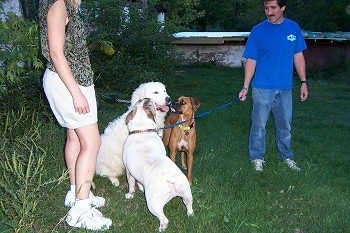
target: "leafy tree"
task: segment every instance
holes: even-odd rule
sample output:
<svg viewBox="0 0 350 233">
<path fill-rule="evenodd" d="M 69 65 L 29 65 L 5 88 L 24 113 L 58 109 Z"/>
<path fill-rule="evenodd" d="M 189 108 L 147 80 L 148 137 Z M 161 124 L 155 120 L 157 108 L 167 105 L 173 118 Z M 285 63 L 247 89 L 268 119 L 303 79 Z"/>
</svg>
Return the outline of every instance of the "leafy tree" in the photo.
<svg viewBox="0 0 350 233">
<path fill-rule="evenodd" d="M 263 0 L 259 1 L 251 0 L 210 0 L 200 0 L 199 11 L 205 11 L 204 17 L 194 21 L 190 25 L 193 30 L 206 31 L 250 31 L 253 26 L 265 18 L 263 10 Z M 329 1 L 325 0 L 296 0 L 294 1 L 287 1 L 286 16 L 297 21 L 303 29 L 315 31 L 336 31 L 340 30 L 345 31 L 349 31 L 350 21 L 350 12 L 346 13 L 346 8 L 349 8 L 350 2 L 346 0 Z"/>
<path fill-rule="evenodd" d="M 197 20 L 198 24 L 198 30 L 203 31 L 222 31 L 231 30 L 237 27 L 237 23 L 239 23 L 240 18 L 245 15 L 248 9 L 249 11 L 250 1 L 239 0 L 241 1 L 233 0 L 220 1 L 201 0 L 199 8 L 200 11 L 205 11 L 205 16 Z"/>
<path fill-rule="evenodd" d="M 130 88 L 135 87 L 134 83 L 138 83 L 144 81 L 159 80 L 167 76 L 167 73 L 172 71 L 177 63 L 179 57 L 172 45 L 173 33 L 185 27 L 194 19 L 200 15 L 194 8 L 198 4 L 198 0 L 189 0 L 181 1 L 179 0 L 168 2 L 169 1 L 149 0 L 146 6 L 137 0 L 131 4 L 126 2 L 106 0 L 102 0 L 98 2 L 91 0 L 85 0 L 83 5 L 84 13 L 90 27 L 89 39 L 91 44 L 95 41 L 110 41 L 116 52 L 110 57 L 102 56 L 100 51 L 96 49 L 92 50 L 93 56 L 100 59 L 92 59 L 93 68 L 96 74 L 96 86 L 108 88 L 118 91 L 130 93 Z M 165 25 L 161 25 L 157 20 L 157 11 L 161 8 L 166 12 L 166 18 Z M 123 10 L 126 5 L 129 5 L 128 14 Z M 96 47 L 89 47 L 92 49 Z"/>
<path fill-rule="evenodd" d="M 263 11 L 263 0 L 260 1 L 252 0 L 174 0 L 170 1 L 166 0 L 142 0 L 147 3 L 148 10 L 154 10 L 154 6 L 162 6 L 166 11 L 167 24 L 172 24 L 183 27 L 178 30 L 184 30 L 188 29 L 202 31 L 248 31 L 257 23 L 265 18 Z M 349 31 L 350 25 L 350 12 L 346 13 L 346 9 L 350 4 L 349 0 L 326 1 L 328 0 L 296 0 L 287 2 L 286 16 L 296 20 L 305 30 L 320 31 Z M 38 0 L 20 0 L 24 17 L 30 19 L 37 19 Z M 95 7 L 113 7 L 126 5 L 128 1 L 123 1 L 109 0 L 107 5 L 94 0 L 82 0 L 83 4 L 86 2 L 95 2 Z M 133 0 L 134 5 L 141 4 L 139 0 Z M 118 13 L 117 17 L 121 16 Z M 0 0 L 0 3 L 4 1 Z"/>
<path fill-rule="evenodd" d="M 128 20 L 123 9 L 125 5 L 130 4 L 131 1 L 102 0 L 98 1 L 92 0 L 83 0 L 81 9 L 83 16 L 82 18 L 86 20 L 89 48 L 92 54 L 91 59 L 96 79 L 96 83 L 103 87 L 109 87 L 114 90 L 118 89 L 125 92 L 125 87 L 131 87 L 130 82 L 138 82 L 152 79 L 153 80 L 166 76 L 166 73 L 171 71 L 177 63 L 178 56 L 172 44 L 173 39 L 172 34 L 181 28 L 185 28 L 188 24 L 200 15 L 194 8 L 199 4 L 199 0 L 175 0 L 170 2 L 161 0 L 153 0 L 143 1 L 148 4 L 143 4 L 139 1 L 132 1 L 129 13 Z M 37 70 L 40 59 L 34 61 L 32 55 L 37 58 L 42 58 L 39 54 L 39 47 L 37 45 L 30 47 L 32 54 L 26 56 L 25 67 L 10 65 L 9 62 L 14 62 L 19 59 L 15 55 L 20 53 L 20 47 L 13 47 L 13 49 L 19 49 L 18 53 L 11 54 L 9 49 L 7 54 L 8 58 L 0 77 L 0 82 L 4 83 L 14 79 L 15 76 L 20 76 L 22 72 L 30 71 L 27 65 L 29 61 Z M 33 19 L 37 20 L 37 16 L 38 0 L 21 0 L 25 21 Z M 157 10 L 156 6 L 160 6 L 166 10 L 166 24 L 164 28 L 157 21 Z M 11 40 L 4 33 L 2 41 Z M 25 31 L 28 26 L 20 26 L 19 29 Z M 23 33 L 23 41 L 26 36 L 33 38 Z M 9 33 L 14 34 L 19 32 L 14 31 Z M 12 42 L 8 42 L 10 48 Z M 22 41 L 17 39 L 14 42 Z M 24 48 L 25 52 L 29 48 Z"/>
<path fill-rule="evenodd" d="M 204 11 L 198 10 L 198 6 L 202 0 L 175 0 L 171 1 L 165 0 L 154 0 L 149 2 L 155 6 L 155 5 L 160 4 L 166 10 L 167 24 L 175 26 L 179 28 L 187 28 L 190 24 L 192 22 L 198 18 L 204 16 Z"/>
<path fill-rule="evenodd" d="M 0 75 L 0 85 L 6 89 L 7 89 L 13 84 L 20 82 L 24 78 L 29 76 L 43 67 L 39 54 L 38 27 L 36 23 L 27 21 L 21 18 L 12 13 L 8 13 L 6 21 L 0 21 L 0 31 L 2 32 L 0 35 L 1 52 Z"/>
<path fill-rule="evenodd" d="M 346 13 L 346 8 L 350 3 L 348 0 L 340 0 L 334 1 L 320 0 L 316 1 L 308 0 L 303 1 L 299 0 L 297 1 L 292 1 L 288 2 L 287 8 L 286 12 L 287 16 L 295 20 L 300 24 L 303 29 L 315 31 L 349 31 L 350 21 L 350 15 Z"/>
</svg>

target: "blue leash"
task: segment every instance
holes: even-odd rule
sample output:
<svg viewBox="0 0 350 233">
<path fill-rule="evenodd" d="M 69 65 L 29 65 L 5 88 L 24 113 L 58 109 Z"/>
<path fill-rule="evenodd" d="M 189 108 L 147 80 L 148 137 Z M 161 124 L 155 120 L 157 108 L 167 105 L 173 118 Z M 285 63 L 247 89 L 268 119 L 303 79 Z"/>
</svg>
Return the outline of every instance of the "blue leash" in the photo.
<svg viewBox="0 0 350 233">
<path fill-rule="evenodd" d="M 176 126 L 181 125 L 187 121 L 191 120 L 192 119 L 197 119 L 206 116 L 215 111 L 220 110 L 221 110 L 228 107 L 233 104 L 240 101 L 240 99 L 238 96 L 237 98 L 230 102 L 222 105 L 212 110 L 198 114 L 196 117 L 190 119 L 175 123 L 176 124 L 169 125 L 162 128 L 165 129 L 172 128 Z"/>
</svg>

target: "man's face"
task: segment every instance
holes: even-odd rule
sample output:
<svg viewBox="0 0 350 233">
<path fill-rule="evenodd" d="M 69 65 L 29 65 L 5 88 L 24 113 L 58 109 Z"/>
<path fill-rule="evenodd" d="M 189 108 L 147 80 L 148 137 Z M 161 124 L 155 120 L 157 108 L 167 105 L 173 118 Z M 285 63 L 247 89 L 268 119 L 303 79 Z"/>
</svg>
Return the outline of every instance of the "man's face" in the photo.
<svg viewBox="0 0 350 233">
<path fill-rule="evenodd" d="M 281 9 L 277 3 L 277 0 L 273 1 L 266 1 L 264 5 L 265 9 L 265 13 L 267 18 L 270 23 L 274 24 L 278 24 L 282 23 L 283 19 L 283 13 L 286 7 L 284 5 Z"/>
</svg>

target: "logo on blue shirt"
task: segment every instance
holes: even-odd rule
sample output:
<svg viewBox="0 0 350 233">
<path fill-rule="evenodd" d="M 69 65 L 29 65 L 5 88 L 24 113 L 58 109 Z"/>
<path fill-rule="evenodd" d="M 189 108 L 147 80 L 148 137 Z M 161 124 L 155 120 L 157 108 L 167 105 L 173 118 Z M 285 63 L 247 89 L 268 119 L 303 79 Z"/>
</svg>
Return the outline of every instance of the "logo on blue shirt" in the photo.
<svg viewBox="0 0 350 233">
<path fill-rule="evenodd" d="M 292 42 L 296 40 L 296 36 L 292 35 L 294 34 L 289 34 L 291 35 L 287 36 L 287 40 L 292 41 Z"/>
</svg>

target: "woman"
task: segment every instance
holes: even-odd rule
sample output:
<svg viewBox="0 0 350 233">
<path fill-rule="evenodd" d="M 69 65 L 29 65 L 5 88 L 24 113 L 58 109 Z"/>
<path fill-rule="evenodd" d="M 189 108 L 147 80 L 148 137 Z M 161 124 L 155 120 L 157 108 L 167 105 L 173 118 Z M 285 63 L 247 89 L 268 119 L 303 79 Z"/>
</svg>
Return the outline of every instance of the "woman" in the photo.
<svg viewBox="0 0 350 233">
<path fill-rule="evenodd" d="M 93 82 L 93 72 L 91 68 L 84 32 L 84 26 L 78 14 L 78 9 L 80 5 L 80 0 L 40 0 L 39 16 L 40 20 L 40 35 L 42 52 L 48 63 L 43 79 L 43 87 L 51 108 L 59 124 L 67 129 L 67 137 L 65 147 L 65 158 L 71 186 L 65 198 L 65 205 L 71 207 L 66 218 L 67 225 L 92 230 L 99 230 L 108 229 L 113 222 L 109 219 L 104 217 L 96 208 L 104 205 L 105 198 L 94 196 L 90 190 L 95 171 L 96 159 L 101 142 L 97 122 L 97 110 L 95 92 Z"/>
</svg>

